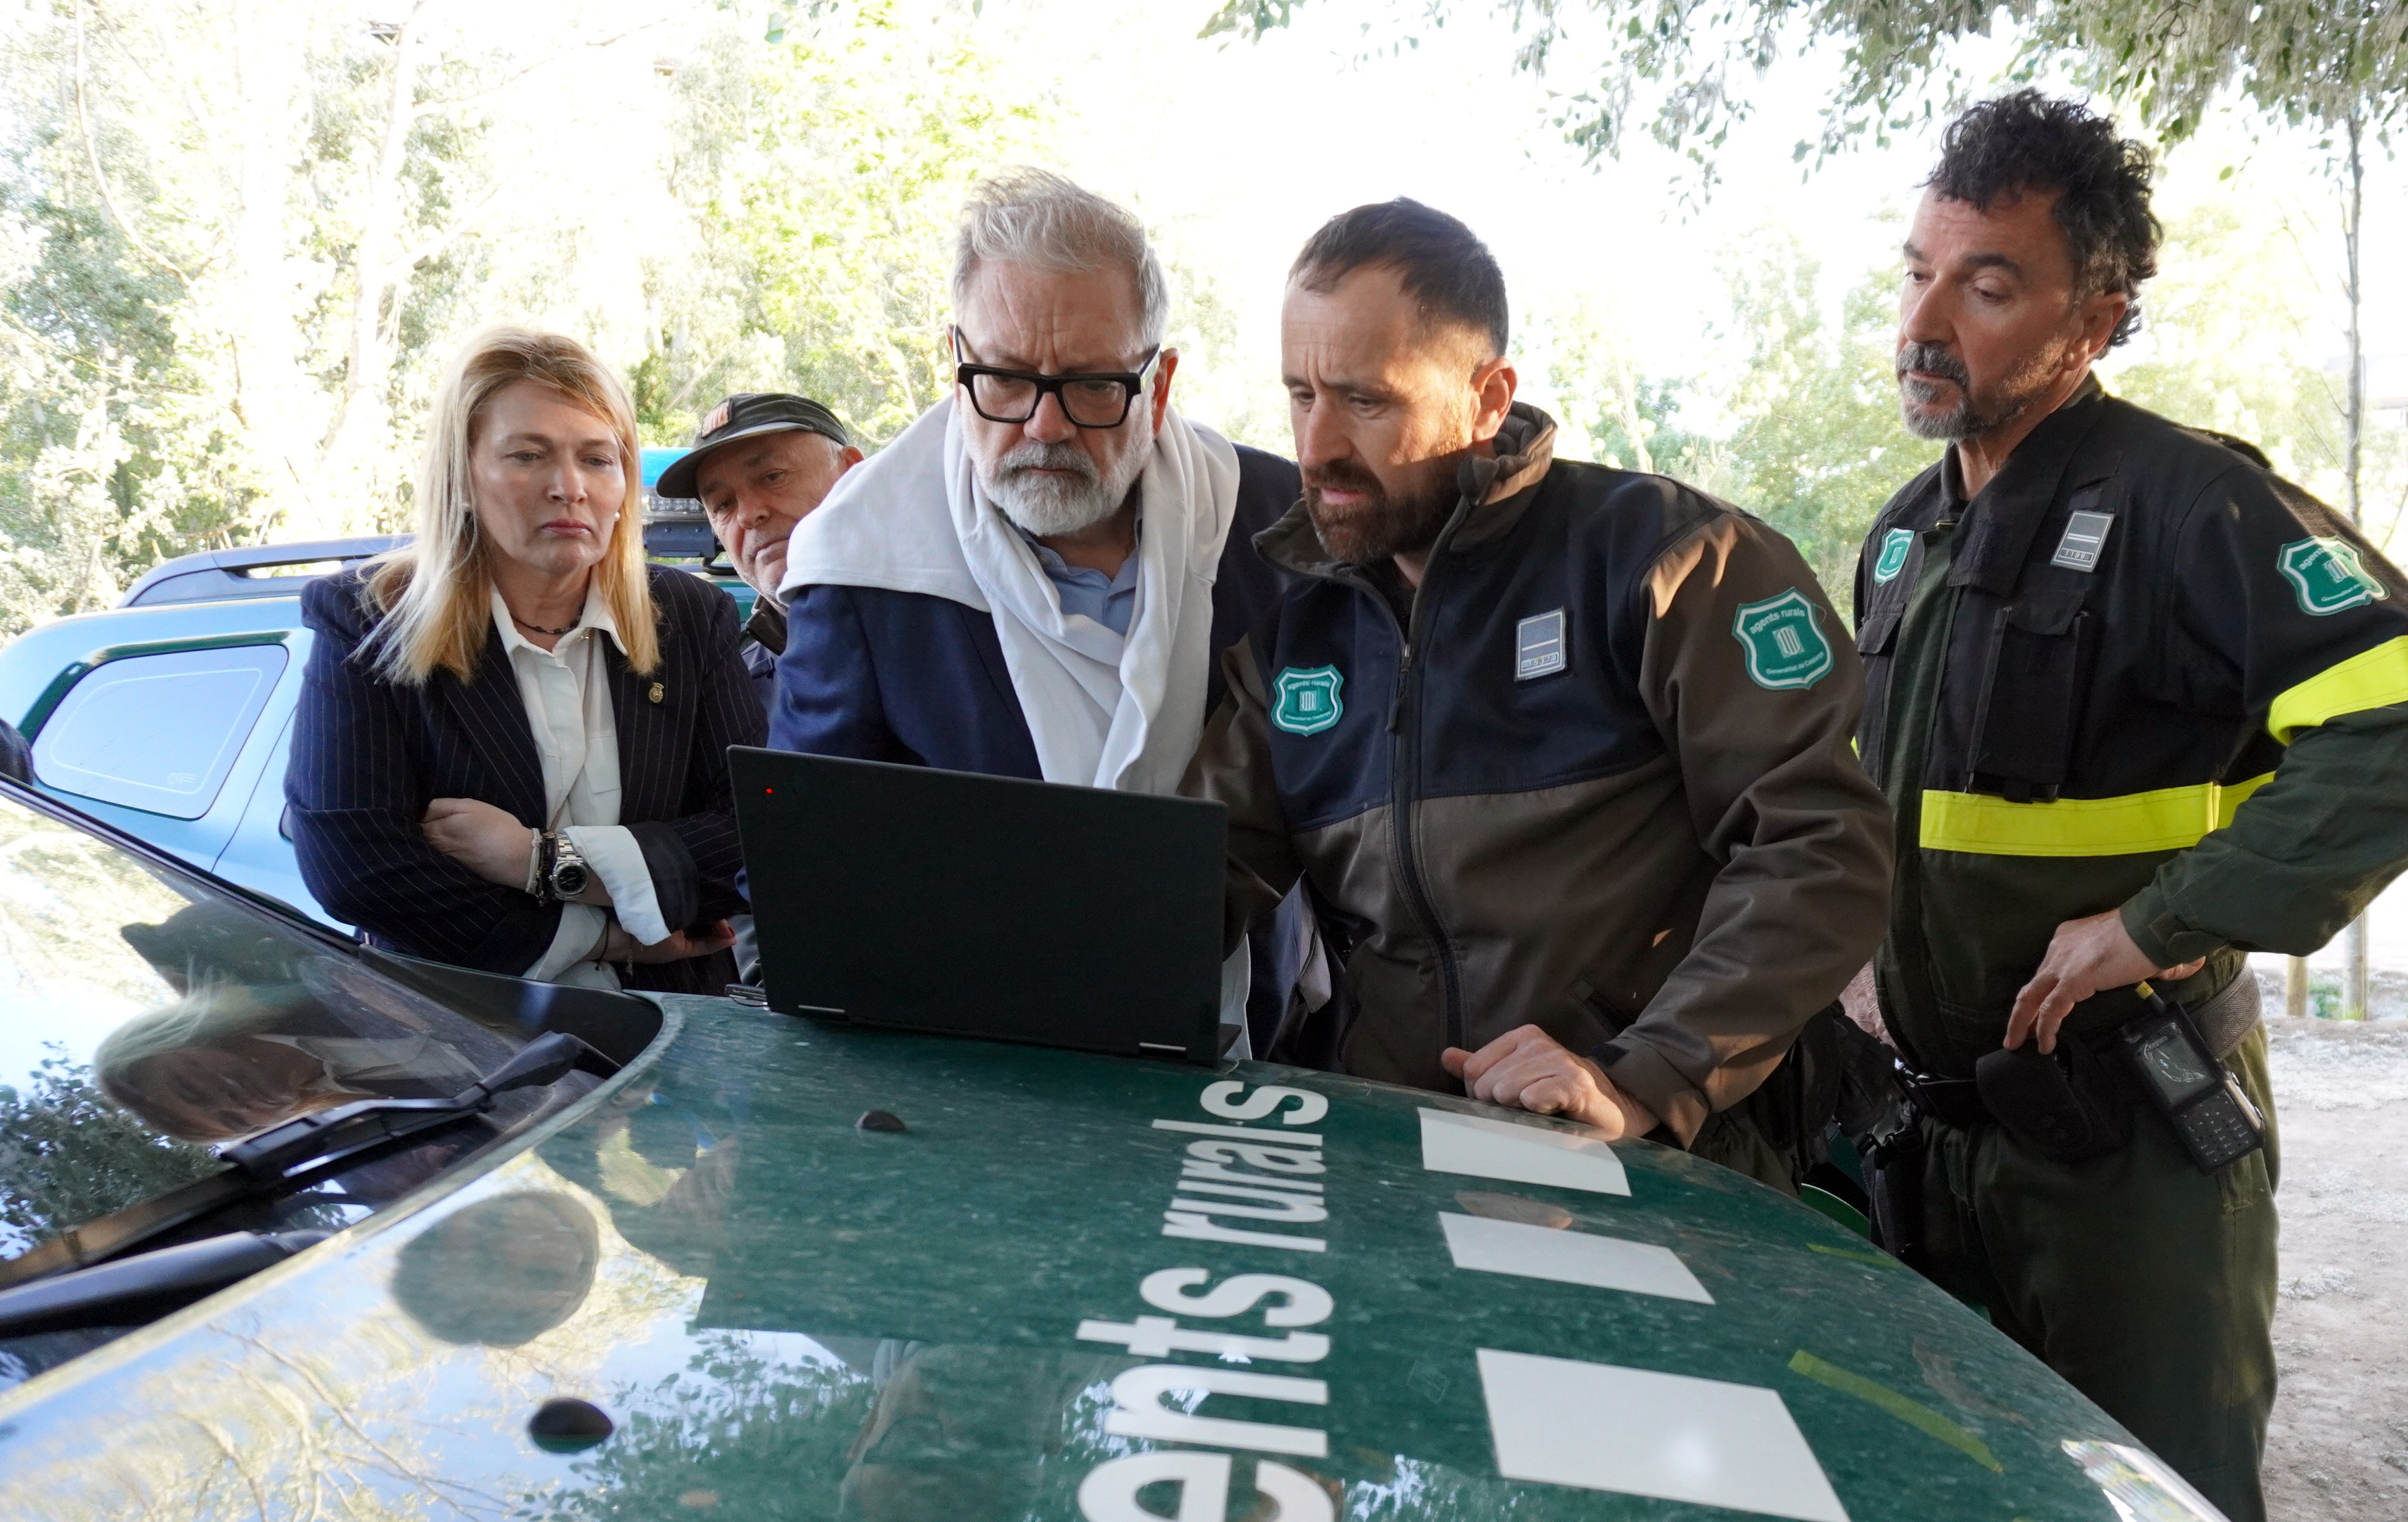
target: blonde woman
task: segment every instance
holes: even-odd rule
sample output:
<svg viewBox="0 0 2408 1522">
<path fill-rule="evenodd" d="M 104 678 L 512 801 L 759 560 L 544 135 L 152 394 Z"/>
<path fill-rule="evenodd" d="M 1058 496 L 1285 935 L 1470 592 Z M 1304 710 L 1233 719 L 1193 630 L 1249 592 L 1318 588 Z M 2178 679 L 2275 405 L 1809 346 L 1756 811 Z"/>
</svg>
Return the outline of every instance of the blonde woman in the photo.
<svg viewBox="0 0 2408 1522">
<path fill-rule="evenodd" d="M 307 586 L 303 615 L 315 635 L 286 783 L 303 879 L 330 912 L 358 926 L 372 945 L 480 969 L 553 983 L 714 992 L 735 975 L 725 915 L 739 911 L 738 841 L 724 750 L 761 742 L 765 719 L 741 661 L 735 605 L 723 592 L 683 572 L 647 566 L 642 557 L 638 456 L 632 408 L 619 380 L 570 338 L 501 328 L 476 338 L 450 367 L 434 404 L 411 543 L 359 568 Z"/>
</svg>

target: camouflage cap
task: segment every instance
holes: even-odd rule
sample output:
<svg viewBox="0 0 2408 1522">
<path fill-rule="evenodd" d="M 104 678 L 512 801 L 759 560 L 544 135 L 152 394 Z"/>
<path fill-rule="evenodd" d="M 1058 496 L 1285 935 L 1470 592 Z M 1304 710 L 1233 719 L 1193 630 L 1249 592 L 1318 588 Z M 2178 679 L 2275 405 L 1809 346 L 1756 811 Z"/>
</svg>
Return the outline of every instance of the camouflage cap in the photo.
<svg viewBox="0 0 2408 1522">
<path fill-rule="evenodd" d="M 695 477 L 701 461 L 716 450 L 744 439 L 780 432 L 805 431 L 820 434 L 843 448 L 852 446 L 846 428 L 828 408 L 809 398 L 790 394 L 738 394 L 726 397 L 703 419 L 692 450 L 663 470 L 654 487 L 655 495 L 669 498 L 694 498 L 696 495 Z"/>
</svg>

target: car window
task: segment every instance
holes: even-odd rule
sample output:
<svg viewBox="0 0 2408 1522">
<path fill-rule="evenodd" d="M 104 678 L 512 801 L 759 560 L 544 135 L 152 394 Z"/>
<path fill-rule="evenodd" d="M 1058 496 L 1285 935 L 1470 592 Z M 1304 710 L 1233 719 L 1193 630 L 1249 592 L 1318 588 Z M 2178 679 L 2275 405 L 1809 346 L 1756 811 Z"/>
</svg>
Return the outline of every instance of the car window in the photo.
<svg viewBox="0 0 2408 1522">
<path fill-rule="evenodd" d="M 36 774 L 44 783 L 77 796 L 178 818 L 197 819 L 208 811 L 286 665 L 284 646 L 269 643 L 129 656 L 103 664 L 78 682 L 41 727 L 32 747 Z"/>
<path fill-rule="evenodd" d="M 224 1147 L 286 1119 L 365 1098 L 447 1098 L 466 1088 L 523 1044 L 518 1031 L 491 1029 L 365 967 L 350 953 L 174 869 L 149 861 L 0 791 L 0 1257 L 13 1257 L 73 1228 L 219 1170 Z M 264 1229 L 337 1228 L 354 1222 L 538 1113 L 592 1086 L 575 1073 L 561 1084 L 508 1094 L 474 1130 L 373 1161 L 278 1203 Z M 36 1340 L 0 1340 L 0 1388 L 47 1363 Z"/>
</svg>

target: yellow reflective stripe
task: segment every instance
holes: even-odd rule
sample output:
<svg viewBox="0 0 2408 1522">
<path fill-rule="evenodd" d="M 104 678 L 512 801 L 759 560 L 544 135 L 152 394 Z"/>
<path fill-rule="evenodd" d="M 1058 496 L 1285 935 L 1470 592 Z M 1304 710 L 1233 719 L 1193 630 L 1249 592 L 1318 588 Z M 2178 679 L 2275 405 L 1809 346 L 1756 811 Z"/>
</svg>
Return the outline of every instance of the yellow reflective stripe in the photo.
<svg viewBox="0 0 2408 1522">
<path fill-rule="evenodd" d="M 2104 798 L 2017 803 L 1991 796 L 1928 790 L 1921 795 L 1920 845 L 1925 849 L 1994 854 L 2059 857 L 2102 856 L 2188 848 L 2212 830 L 2229 825 L 2241 803 L 2273 777 L 2272 772 L 2233 784 L 2204 783 Z"/>
<path fill-rule="evenodd" d="M 2408 701 L 2408 637 L 2399 637 L 2341 662 L 2277 696 L 2271 708 L 2266 728 L 2276 740 L 2288 745 L 2297 730 L 2320 725 L 2338 716 Z"/>
<path fill-rule="evenodd" d="M 2260 788 L 2272 780 L 2274 773 L 2269 772 L 2234 783 L 2217 786 L 2218 806 L 2215 827 L 2220 828 L 2230 825 L 2240 805 Z"/>
</svg>

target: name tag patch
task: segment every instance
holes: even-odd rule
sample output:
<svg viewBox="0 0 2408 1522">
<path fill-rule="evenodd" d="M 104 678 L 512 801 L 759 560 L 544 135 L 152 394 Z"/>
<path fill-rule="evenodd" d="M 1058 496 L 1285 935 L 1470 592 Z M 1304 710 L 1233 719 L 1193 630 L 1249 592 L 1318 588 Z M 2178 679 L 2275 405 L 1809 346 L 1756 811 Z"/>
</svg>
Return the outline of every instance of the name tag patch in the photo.
<svg viewBox="0 0 2408 1522">
<path fill-rule="evenodd" d="M 2114 514 L 2096 511 L 2077 511 L 2071 514 L 2059 544 L 2051 560 L 2051 565 L 2086 573 L 2094 571 L 2114 522 Z"/>
<path fill-rule="evenodd" d="M 1526 681 L 1564 671 L 1568 667 L 1565 610 L 1561 609 L 1521 620 L 1516 626 L 1515 681 Z"/>
</svg>

